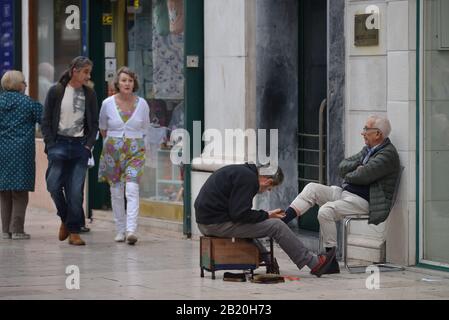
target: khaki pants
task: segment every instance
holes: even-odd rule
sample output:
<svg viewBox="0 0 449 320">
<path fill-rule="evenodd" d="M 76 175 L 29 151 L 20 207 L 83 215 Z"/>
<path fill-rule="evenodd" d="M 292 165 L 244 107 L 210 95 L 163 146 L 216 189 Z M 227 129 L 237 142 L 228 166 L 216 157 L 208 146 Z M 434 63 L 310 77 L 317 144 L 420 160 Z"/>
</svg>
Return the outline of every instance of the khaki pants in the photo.
<svg viewBox="0 0 449 320">
<path fill-rule="evenodd" d="M 24 223 L 26 210 L 28 203 L 29 194 L 28 191 L 0 191 L 0 200 L 2 227 L 2 233 L 24 233 Z"/>
<path fill-rule="evenodd" d="M 318 218 L 325 248 L 337 246 L 337 231 L 335 222 L 342 219 L 348 215 L 365 214 L 369 214 L 369 202 L 359 196 L 344 190 L 336 186 L 327 186 L 315 183 L 309 183 L 291 204 L 290 206 L 297 210 L 302 216 L 310 208 L 316 204 L 320 206 Z"/>
</svg>

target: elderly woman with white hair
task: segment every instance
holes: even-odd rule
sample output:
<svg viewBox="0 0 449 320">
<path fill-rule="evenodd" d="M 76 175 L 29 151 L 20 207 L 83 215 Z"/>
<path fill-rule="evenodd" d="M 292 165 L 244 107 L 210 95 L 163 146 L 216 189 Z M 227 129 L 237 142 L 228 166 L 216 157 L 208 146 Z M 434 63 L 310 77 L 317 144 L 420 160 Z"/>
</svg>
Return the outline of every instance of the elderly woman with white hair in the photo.
<svg viewBox="0 0 449 320">
<path fill-rule="evenodd" d="M 308 183 L 286 211 L 286 217 L 282 219 L 287 223 L 295 217 L 300 217 L 316 204 L 320 207 L 318 214 L 318 218 L 325 248 L 328 252 L 337 246 L 337 231 L 335 222 L 342 219 L 348 215 L 360 214 L 369 215 L 368 223 L 377 225 L 387 219 L 392 205 L 393 194 L 400 171 L 400 164 L 398 152 L 388 137 L 391 131 L 391 125 L 387 118 L 375 115 L 368 117 L 361 133 L 364 139 L 365 145 L 360 152 L 342 161 L 339 166 L 340 175 L 343 180 L 342 186 L 327 186 L 315 183 Z M 339 273 L 339 265 L 335 259 L 326 272 L 327 274 Z"/>
<path fill-rule="evenodd" d="M 24 232 L 24 224 L 29 192 L 34 191 L 35 179 L 35 129 L 36 123 L 41 123 L 42 105 L 24 94 L 27 85 L 23 74 L 19 71 L 7 71 L 1 79 L 1 85 L 4 91 L 0 96 L 0 151 L 0 168 L 0 194 L 2 229 L 2 238 L 16 240 L 29 239 L 30 235 Z"/>
</svg>

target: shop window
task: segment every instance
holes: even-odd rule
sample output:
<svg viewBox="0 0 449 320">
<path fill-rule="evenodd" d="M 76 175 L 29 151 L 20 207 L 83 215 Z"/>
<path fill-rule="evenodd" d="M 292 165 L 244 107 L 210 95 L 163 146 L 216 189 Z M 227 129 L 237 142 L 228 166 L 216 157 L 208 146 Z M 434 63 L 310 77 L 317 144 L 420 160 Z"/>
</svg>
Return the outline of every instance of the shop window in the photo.
<svg viewBox="0 0 449 320">
<path fill-rule="evenodd" d="M 173 164 L 170 159 L 170 154 L 173 144 L 170 140 L 170 135 L 173 130 L 184 127 L 184 27 L 183 0 L 140 0 L 142 1 L 127 1 L 128 45 L 127 59 L 129 67 L 137 72 L 140 83 L 138 95 L 146 99 L 150 107 L 151 125 L 148 129 L 146 140 L 146 166 L 141 185 L 141 196 L 144 200 L 182 204 L 183 200 L 183 167 Z"/>
<path fill-rule="evenodd" d="M 424 135 L 423 144 L 424 165 L 423 212 L 422 238 L 423 244 L 422 258 L 427 261 L 449 265 L 449 251 L 447 247 L 449 240 L 449 195 L 447 191 L 449 187 L 449 84 L 448 72 L 449 68 L 449 39 L 447 31 L 448 24 L 443 19 L 449 15 L 449 6 L 446 0 L 442 1 L 424 1 L 424 39 L 423 94 Z"/>
<path fill-rule="evenodd" d="M 38 0 L 38 6 L 37 22 L 38 60 L 37 72 L 38 74 L 38 100 L 43 104 L 49 88 L 57 82 L 71 60 L 75 57 L 80 55 L 82 50 L 81 27 L 80 29 L 81 20 L 81 1 L 65 0 L 57 0 L 53 1 L 43 0 Z"/>
<path fill-rule="evenodd" d="M 38 57 L 30 67 L 33 73 L 37 74 L 36 80 L 37 84 L 32 83 L 31 86 L 36 87 L 37 94 L 31 93 L 32 97 L 38 100 L 41 104 L 45 104 L 45 99 L 50 88 L 54 85 L 65 70 L 72 59 L 81 54 L 82 50 L 81 21 L 81 10 L 83 10 L 80 0 L 56 0 L 52 1 L 44 0 L 39 0 L 33 4 L 36 10 L 35 20 L 37 25 L 37 40 L 37 48 L 33 47 L 30 48 L 30 54 Z M 38 131 L 36 136 L 41 137 L 41 133 Z"/>
</svg>

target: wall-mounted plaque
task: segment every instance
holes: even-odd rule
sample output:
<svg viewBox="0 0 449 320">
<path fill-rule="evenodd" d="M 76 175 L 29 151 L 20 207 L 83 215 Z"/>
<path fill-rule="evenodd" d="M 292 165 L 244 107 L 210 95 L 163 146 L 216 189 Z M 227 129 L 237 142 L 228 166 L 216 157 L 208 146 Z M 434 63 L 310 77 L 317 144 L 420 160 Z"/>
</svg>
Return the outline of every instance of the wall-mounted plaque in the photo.
<svg viewBox="0 0 449 320">
<path fill-rule="evenodd" d="M 366 25 L 371 25 L 373 21 L 370 21 L 376 19 L 377 15 L 369 14 L 355 14 L 354 41 L 354 45 L 359 47 L 364 46 L 375 46 L 379 45 L 379 29 L 375 28 L 368 29 Z"/>
</svg>

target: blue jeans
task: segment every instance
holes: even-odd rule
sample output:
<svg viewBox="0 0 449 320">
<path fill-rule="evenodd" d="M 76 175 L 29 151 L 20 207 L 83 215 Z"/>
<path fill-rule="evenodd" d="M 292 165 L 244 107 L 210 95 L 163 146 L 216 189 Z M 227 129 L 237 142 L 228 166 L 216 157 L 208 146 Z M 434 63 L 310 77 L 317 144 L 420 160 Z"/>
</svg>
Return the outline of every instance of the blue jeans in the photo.
<svg viewBox="0 0 449 320">
<path fill-rule="evenodd" d="M 57 209 L 57 214 L 66 226 L 70 233 L 80 233 L 80 223 L 83 218 L 83 188 L 87 170 L 87 163 L 90 156 L 90 151 L 84 147 L 84 139 L 80 138 L 71 138 L 58 136 L 56 140 L 56 144 L 50 147 L 47 153 L 49 164 L 46 174 L 47 189 L 51 195 Z"/>
</svg>

